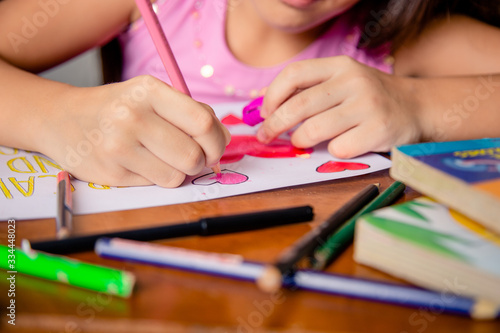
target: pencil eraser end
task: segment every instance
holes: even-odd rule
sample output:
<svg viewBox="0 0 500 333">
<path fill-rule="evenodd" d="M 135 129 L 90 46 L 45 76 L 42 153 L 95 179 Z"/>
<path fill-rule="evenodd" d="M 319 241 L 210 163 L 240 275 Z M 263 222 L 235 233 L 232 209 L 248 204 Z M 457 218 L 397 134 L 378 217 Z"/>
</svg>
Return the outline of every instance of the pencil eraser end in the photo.
<svg viewBox="0 0 500 333">
<path fill-rule="evenodd" d="M 282 274 L 276 267 L 270 266 L 265 268 L 261 276 L 256 281 L 257 285 L 261 290 L 265 292 L 272 293 L 277 292 L 281 288 L 282 284 Z"/>
<path fill-rule="evenodd" d="M 256 98 L 243 108 L 242 117 L 242 121 L 246 124 L 251 126 L 255 126 L 265 120 L 261 117 L 260 112 L 262 106 L 263 100 L 263 96 L 260 97 Z"/>
<path fill-rule="evenodd" d="M 483 299 L 480 299 L 475 302 L 470 312 L 471 317 L 476 320 L 491 320 L 499 317 L 500 313 L 499 312 L 500 305 L 492 301 Z"/>
</svg>

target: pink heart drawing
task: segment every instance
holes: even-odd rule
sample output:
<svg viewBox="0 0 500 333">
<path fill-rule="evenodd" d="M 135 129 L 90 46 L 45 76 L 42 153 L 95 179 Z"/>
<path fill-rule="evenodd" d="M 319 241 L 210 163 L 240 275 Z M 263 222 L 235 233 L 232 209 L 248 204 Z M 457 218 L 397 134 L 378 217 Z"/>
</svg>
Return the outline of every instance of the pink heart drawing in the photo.
<svg viewBox="0 0 500 333">
<path fill-rule="evenodd" d="M 366 164 L 362 163 L 350 162 L 328 161 L 317 168 L 316 171 L 320 173 L 328 173 L 341 172 L 347 170 L 360 170 L 369 168 L 370 166 Z"/>
<path fill-rule="evenodd" d="M 192 185 L 200 185 L 205 186 L 212 185 L 217 183 L 225 185 L 231 185 L 240 184 L 245 182 L 249 179 L 248 176 L 242 174 L 231 170 L 224 169 L 219 176 L 213 172 L 196 178 L 196 179 L 192 180 Z"/>
</svg>

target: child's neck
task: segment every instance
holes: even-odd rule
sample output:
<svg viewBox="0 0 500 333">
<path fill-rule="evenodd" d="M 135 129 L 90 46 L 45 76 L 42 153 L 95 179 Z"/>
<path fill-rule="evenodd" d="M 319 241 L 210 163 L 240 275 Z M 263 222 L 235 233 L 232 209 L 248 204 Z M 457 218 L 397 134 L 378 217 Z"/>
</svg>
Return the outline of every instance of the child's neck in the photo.
<svg viewBox="0 0 500 333">
<path fill-rule="evenodd" d="M 329 25 L 324 24 L 318 27 L 303 33 L 291 33 L 273 28 L 261 20 L 252 8 L 246 8 L 245 4 L 249 3 L 243 0 L 239 5 L 231 8 L 227 11 L 226 28 L 226 41 L 229 48 L 235 57 L 241 62 L 254 67 L 267 67 L 277 65 L 286 61 L 294 57 L 310 45 L 318 36 L 322 34 Z"/>
</svg>

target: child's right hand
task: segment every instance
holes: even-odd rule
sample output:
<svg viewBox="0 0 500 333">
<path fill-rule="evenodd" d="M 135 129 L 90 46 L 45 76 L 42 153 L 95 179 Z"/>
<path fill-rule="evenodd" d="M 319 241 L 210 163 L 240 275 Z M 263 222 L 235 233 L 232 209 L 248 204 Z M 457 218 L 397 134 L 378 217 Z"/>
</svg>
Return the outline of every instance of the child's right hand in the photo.
<svg viewBox="0 0 500 333">
<path fill-rule="evenodd" d="M 67 93 L 59 98 L 57 107 L 43 122 L 44 135 L 39 150 L 51 157 L 74 176 L 79 179 L 107 185 L 142 185 L 155 184 L 165 187 L 175 187 L 180 185 L 187 175 L 196 175 L 206 166 L 211 167 L 218 162 L 230 140 L 230 135 L 226 128 L 218 121 L 212 109 L 175 90 L 163 82 L 151 76 L 140 76 L 125 82 L 90 88 L 68 88 Z"/>
</svg>

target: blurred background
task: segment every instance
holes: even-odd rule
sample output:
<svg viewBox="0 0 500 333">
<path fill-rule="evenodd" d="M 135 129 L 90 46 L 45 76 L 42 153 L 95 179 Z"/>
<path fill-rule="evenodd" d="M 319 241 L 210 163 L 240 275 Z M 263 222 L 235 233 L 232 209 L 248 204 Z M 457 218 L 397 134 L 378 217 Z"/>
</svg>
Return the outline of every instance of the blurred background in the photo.
<svg viewBox="0 0 500 333">
<path fill-rule="evenodd" d="M 99 49 L 93 49 L 59 66 L 39 74 L 43 77 L 81 87 L 85 87 L 101 85 L 103 82 L 100 53 Z"/>
</svg>

